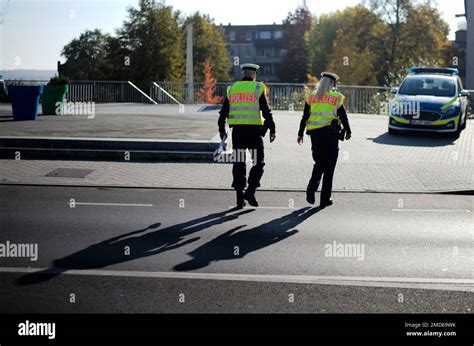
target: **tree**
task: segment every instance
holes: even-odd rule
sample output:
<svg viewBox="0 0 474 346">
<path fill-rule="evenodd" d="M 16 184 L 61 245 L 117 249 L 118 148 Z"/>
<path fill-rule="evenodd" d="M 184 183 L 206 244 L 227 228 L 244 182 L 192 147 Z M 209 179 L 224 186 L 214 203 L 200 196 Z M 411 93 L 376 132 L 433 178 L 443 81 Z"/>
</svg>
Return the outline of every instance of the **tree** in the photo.
<svg viewBox="0 0 474 346">
<path fill-rule="evenodd" d="M 105 64 L 105 60 L 107 53 L 107 46 L 111 36 L 102 33 L 98 28 L 94 30 L 89 30 L 80 35 L 79 38 L 74 39 L 62 49 L 62 56 L 66 57 L 66 62 L 61 68 L 61 73 L 72 79 L 81 80 L 99 80 L 107 77 L 104 73 Z"/>
<path fill-rule="evenodd" d="M 106 55 L 104 59 L 104 74 L 108 77 L 105 77 L 109 80 L 131 80 L 132 71 L 131 67 L 130 52 L 122 46 L 120 40 L 116 37 L 108 37 L 106 44 Z"/>
<path fill-rule="evenodd" d="M 383 76 L 380 76 L 382 83 L 385 84 L 390 85 L 393 80 L 393 71 L 397 70 L 400 63 L 398 59 L 399 53 L 402 49 L 399 45 L 403 42 L 401 33 L 403 24 L 406 20 L 408 13 L 412 7 L 412 0 L 369 0 L 370 7 L 387 25 L 388 30 L 384 33 L 385 47 L 381 53 L 379 60 L 386 72 Z"/>
<path fill-rule="evenodd" d="M 138 9 L 132 7 L 128 9 L 128 19 L 124 22 L 123 27 L 118 33 L 121 46 L 129 53 L 130 63 L 130 78 L 140 87 L 148 89 L 152 81 L 184 81 L 184 69 L 185 63 L 183 51 L 183 35 L 180 24 L 179 12 L 173 12 L 173 8 L 161 2 L 158 3 L 154 0 L 141 0 Z"/>
<path fill-rule="evenodd" d="M 412 66 L 443 67 L 451 64 L 448 57 L 453 52 L 452 46 L 447 37 L 449 33 L 449 26 L 442 18 L 434 3 L 428 0 L 421 3 L 414 0 L 372 0 L 373 6 L 377 5 L 382 9 L 380 15 L 382 20 L 386 23 L 387 29 L 383 35 L 383 42 L 379 61 L 383 72 L 379 77 L 379 83 L 385 85 L 397 85 L 406 74 L 408 68 Z"/>
<path fill-rule="evenodd" d="M 0 4 L 0 25 L 3 24 L 8 10 L 8 8 L 10 4 L 10 0 L 5 0 L 1 6 Z"/>
<path fill-rule="evenodd" d="M 447 38 L 449 31 L 448 25 L 442 18 L 439 12 L 431 1 L 420 2 L 412 0 L 372 0 L 368 7 L 359 6 L 347 8 L 345 10 L 316 18 L 307 37 L 308 51 L 308 69 L 311 74 L 317 76 L 324 70 L 331 69 L 340 74 L 343 83 L 356 84 L 397 85 L 406 74 L 409 67 L 418 65 L 436 67 L 448 66 L 453 64 L 453 56 L 459 56 Z"/>
<path fill-rule="evenodd" d="M 213 66 L 207 58 L 204 63 L 204 84 L 202 88 L 199 92 L 199 97 L 203 99 L 204 103 L 211 104 L 217 104 L 221 102 L 222 97 L 215 95 L 216 84 L 216 80 L 213 76 L 212 70 Z"/>
<path fill-rule="evenodd" d="M 425 62 L 426 65 L 432 67 L 443 67 L 451 63 L 446 60 L 446 53 L 450 51 L 451 44 L 447 37 L 449 34 L 449 25 L 442 18 L 438 10 L 428 3 L 424 3 L 418 6 L 410 8 L 408 12 L 406 21 L 401 31 L 401 36 L 402 40 L 400 46 L 403 51 L 397 58 L 403 64 L 411 66 L 417 65 L 421 62 Z M 415 49 L 410 49 L 410 47 L 415 47 Z"/>
<path fill-rule="evenodd" d="M 336 34 L 336 38 L 333 43 L 333 49 L 326 68 L 339 74 L 344 84 L 361 85 L 378 85 L 377 77 L 380 67 L 378 63 L 379 52 L 381 44 L 378 33 L 383 32 L 384 28 L 383 23 L 379 17 L 368 9 L 362 6 L 356 6 L 344 10 L 340 15 L 343 20 Z"/>
<path fill-rule="evenodd" d="M 306 37 L 306 42 L 308 53 L 307 64 L 309 73 L 314 76 L 319 77 L 321 72 L 325 71 L 328 65 L 330 55 L 333 53 L 333 45 L 336 38 L 338 28 L 342 25 L 344 18 L 341 10 L 330 14 L 322 14 L 321 16 L 314 18 L 311 28 Z"/>
<path fill-rule="evenodd" d="M 186 28 L 188 24 L 193 24 L 193 49 L 194 71 L 194 81 L 203 81 L 205 76 L 204 74 L 206 61 L 213 66 L 213 74 L 216 79 L 220 81 L 226 81 L 230 80 L 229 72 L 232 66 L 231 59 L 226 46 L 225 37 L 223 30 L 215 25 L 213 21 L 209 16 L 201 14 L 197 12 L 185 20 L 183 26 L 183 37 L 186 33 Z"/>
<path fill-rule="evenodd" d="M 287 55 L 283 61 L 282 67 L 278 72 L 279 77 L 282 82 L 302 83 L 306 81 L 307 73 L 307 60 L 308 52 L 305 37 L 307 33 L 311 28 L 312 16 L 307 7 L 305 6 L 299 6 L 293 13 L 289 13 L 285 20 L 283 22 L 283 33 L 284 43 L 283 48 L 287 50 Z"/>
</svg>

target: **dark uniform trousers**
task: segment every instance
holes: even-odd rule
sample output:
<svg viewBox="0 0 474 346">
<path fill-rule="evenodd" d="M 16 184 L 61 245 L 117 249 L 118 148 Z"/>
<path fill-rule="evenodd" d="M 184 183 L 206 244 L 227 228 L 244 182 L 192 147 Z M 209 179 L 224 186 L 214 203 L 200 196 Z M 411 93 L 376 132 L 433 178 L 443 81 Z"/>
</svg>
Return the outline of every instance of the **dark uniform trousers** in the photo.
<svg viewBox="0 0 474 346">
<path fill-rule="evenodd" d="M 244 125 L 233 126 L 232 135 L 232 140 L 233 148 L 236 152 L 235 156 L 237 159 L 233 164 L 233 181 L 232 186 L 235 190 L 240 191 L 244 190 L 247 184 L 246 177 L 246 170 L 245 155 L 241 154 L 247 149 L 249 149 L 252 156 L 253 164 L 249 173 L 248 184 L 248 190 L 254 190 L 260 187 L 260 181 L 264 171 L 265 162 L 264 161 L 264 145 L 260 126 Z"/>
<path fill-rule="evenodd" d="M 333 176 L 337 161 L 339 148 L 338 147 L 338 130 L 331 126 L 311 131 L 310 134 L 312 145 L 312 155 L 315 163 L 313 167 L 312 175 L 307 189 L 312 192 L 316 192 L 320 183 L 322 177 L 323 181 L 320 198 L 321 202 L 327 202 L 331 197 Z"/>
</svg>

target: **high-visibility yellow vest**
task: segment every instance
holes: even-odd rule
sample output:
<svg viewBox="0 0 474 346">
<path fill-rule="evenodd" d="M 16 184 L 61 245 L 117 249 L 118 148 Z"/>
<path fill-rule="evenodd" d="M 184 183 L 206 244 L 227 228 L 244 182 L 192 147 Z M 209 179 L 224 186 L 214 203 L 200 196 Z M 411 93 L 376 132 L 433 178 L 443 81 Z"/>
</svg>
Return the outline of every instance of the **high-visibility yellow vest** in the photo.
<svg viewBox="0 0 474 346">
<path fill-rule="evenodd" d="M 257 125 L 262 126 L 263 124 L 259 103 L 259 99 L 265 90 L 265 84 L 254 81 L 238 81 L 227 88 L 227 96 L 229 101 L 230 109 L 228 120 L 228 125 Z"/>
<path fill-rule="evenodd" d="M 311 113 L 306 125 L 308 131 L 324 127 L 329 126 L 333 120 L 339 120 L 337 114 L 337 110 L 344 104 L 345 96 L 338 92 L 334 90 L 326 94 L 322 95 L 317 95 L 315 90 L 308 95 L 306 102 L 310 105 L 311 109 Z"/>
</svg>

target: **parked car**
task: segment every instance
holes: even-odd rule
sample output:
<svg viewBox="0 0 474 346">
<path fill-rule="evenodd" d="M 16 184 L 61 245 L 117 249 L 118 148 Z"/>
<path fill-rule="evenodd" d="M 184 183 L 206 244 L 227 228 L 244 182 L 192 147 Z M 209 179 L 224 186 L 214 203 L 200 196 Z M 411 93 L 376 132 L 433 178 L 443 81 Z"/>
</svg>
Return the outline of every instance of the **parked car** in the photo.
<svg viewBox="0 0 474 346">
<path fill-rule="evenodd" d="M 404 131 L 440 132 L 459 135 L 466 126 L 469 109 L 469 92 L 463 89 L 458 70 L 454 68 L 411 68 L 410 72 L 398 88 L 394 88 L 392 92 L 396 94 L 395 99 L 390 103 L 388 133 L 396 133 Z"/>
</svg>

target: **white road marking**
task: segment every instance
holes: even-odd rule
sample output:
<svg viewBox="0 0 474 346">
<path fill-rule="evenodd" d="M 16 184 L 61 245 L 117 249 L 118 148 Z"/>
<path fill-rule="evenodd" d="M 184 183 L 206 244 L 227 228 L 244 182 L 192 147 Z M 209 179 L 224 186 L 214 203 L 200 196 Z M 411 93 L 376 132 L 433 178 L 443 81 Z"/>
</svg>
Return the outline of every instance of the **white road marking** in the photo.
<svg viewBox="0 0 474 346">
<path fill-rule="evenodd" d="M 153 207 L 153 204 L 130 204 L 110 203 L 106 203 L 80 202 L 74 202 L 73 204 L 77 206 L 78 205 L 97 206 L 116 206 L 135 207 Z M 68 202 L 68 205 L 71 205 L 71 202 Z"/>
<path fill-rule="evenodd" d="M 68 270 L 64 271 L 56 268 L 40 268 L 0 267 L 0 273 L 45 274 L 77 275 L 90 276 L 117 277 L 142 278 L 181 279 L 193 279 L 227 281 L 264 282 L 284 283 L 307 284 L 318 284 L 352 286 L 393 287 L 447 290 L 465 291 L 474 292 L 474 279 L 423 278 L 379 277 L 334 276 L 294 275 L 248 274 L 214 273 L 164 272 L 125 271 L 117 270 Z"/>
<path fill-rule="evenodd" d="M 459 213 L 470 213 L 471 211 L 472 210 L 467 210 L 457 209 L 459 210 L 453 209 L 392 209 L 393 212 L 437 212 L 446 213 L 450 212 Z"/>
</svg>

